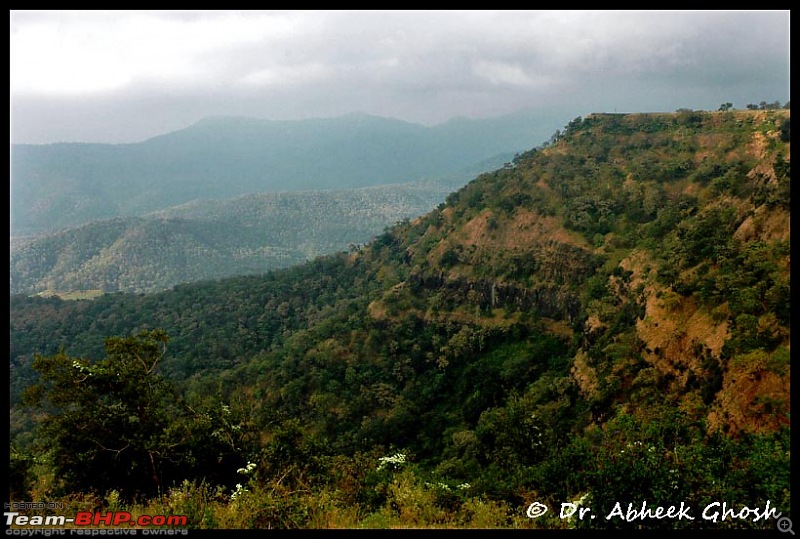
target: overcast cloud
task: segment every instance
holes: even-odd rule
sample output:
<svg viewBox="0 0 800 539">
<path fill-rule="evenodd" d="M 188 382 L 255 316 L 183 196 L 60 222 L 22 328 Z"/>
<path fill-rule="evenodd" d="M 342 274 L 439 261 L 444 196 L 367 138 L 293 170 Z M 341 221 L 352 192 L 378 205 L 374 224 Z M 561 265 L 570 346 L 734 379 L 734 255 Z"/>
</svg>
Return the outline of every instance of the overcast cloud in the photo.
<svg viewBox="0 0 800 539">
<path fill-rule="evenodd" d="M 357 111 L 427 124 L 439 123 L 455 116 L 488 117 L 530 108 L 563 115 L 564 121 L 593 112 L 671 111 L 681 107 L 715 110 L 724 101 L 742 109 L 749 103 L 789 101 L 789 11 L 431 11 L 203 11 L 181 12 L 153 11 L 12 11 L 10 25 L 11 141 L 35 143 L 61 141 L 131 142 L 184 127 L 210 115 L 239 115 L 273 119 L 292 119 L 334 116 Z"/>
</svg>

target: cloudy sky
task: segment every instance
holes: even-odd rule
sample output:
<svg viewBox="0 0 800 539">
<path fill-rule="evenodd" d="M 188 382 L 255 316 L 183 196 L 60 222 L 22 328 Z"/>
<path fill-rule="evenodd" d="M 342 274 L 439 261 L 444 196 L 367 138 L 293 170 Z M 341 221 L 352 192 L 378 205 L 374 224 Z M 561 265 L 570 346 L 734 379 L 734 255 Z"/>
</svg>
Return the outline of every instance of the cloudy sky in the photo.
<svg viewBox="0 0 800 539">
<path fill-rule="evenodd" d="M 10 102 L 12 142 L 38 143 L 60 141 L 131 142 L 185 127 L 206 116 L 235 115 L 274 119 L 329 117 L 357 111 L 433 125 L 455 116 L 488 117 L 529 109 L 563 115 L 564 121 L 593 112 L 672 111 L 680 107 L 715 110 L 724 101 L 742 109 L 749 103 L 789 101 L 789 10 L 779 11 L 149 11 L 10 11 Z"/>
</svg>

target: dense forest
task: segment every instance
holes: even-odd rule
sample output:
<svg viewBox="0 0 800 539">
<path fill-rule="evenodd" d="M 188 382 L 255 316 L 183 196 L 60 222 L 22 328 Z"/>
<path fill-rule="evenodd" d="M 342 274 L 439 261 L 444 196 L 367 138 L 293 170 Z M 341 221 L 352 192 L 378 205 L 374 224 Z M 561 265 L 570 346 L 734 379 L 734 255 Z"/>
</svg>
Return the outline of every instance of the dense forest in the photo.
<svg viewBox="0 0 800 539">
<path fill-rule="evenodd" d="M 775 514 L 760 519 L 744 507 L 790 515 L 790 110 L 680 111 L 675 113 L 595 114 L 573 120 L 541 147 L 518 155 L 508 165 L 477 177 L 428 214 L 387 228 L 369 244 L 267 274 L 185 284 L 154 294 L 108 294 L 89 300 L 10 296 L 11 445 L 10 500 L 62 500 L 77 510 L 127 510 L 135 514 L 185 514 L 193 528 L 775 528 Z M 637 508 L 685 505 L 691 518 L 625 518 L 629 506 Z M 558 518 L 563 502 L 589 509 L 594 518 Z M 704 509 L 724 501 L 739 516 L 715 517 Z M 551 509 L 534 519 L 534 503 Z"/>
</svg>

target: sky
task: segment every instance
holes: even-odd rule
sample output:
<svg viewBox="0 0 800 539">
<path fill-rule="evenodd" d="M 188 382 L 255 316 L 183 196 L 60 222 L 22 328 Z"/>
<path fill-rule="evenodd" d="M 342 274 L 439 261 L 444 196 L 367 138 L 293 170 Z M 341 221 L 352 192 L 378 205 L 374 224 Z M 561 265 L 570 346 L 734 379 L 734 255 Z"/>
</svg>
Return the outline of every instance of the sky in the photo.
<svg viewBox="0 0 800 539">
<path fill-rule="evenodd" d="M 10 136 L 13 143 L 86 142 L 134 142 L 183 128 L 209 116 L 243 116 L 280 120 L 328 117 L 360 112 L 431 125 L 456 117 L 487 118 L 529 109 L 569 119 L 595 112 L 660 112 L 684 108 L 715 110 L 726 101 L 738 108 L 763 101 L 784 103 L 790 99 L 789 11 L 220 11 L 10 11 Z"/>
</svg>

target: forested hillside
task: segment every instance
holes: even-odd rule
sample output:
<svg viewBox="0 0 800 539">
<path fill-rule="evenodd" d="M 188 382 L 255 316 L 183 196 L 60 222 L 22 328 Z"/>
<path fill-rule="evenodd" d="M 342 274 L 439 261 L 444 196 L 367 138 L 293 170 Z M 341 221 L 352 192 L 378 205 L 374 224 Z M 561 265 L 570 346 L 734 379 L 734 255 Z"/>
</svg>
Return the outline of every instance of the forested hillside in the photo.
<svg viewBox="0 0 800 539">
<path fill-rule="evenodd" d="M 180 283 L 250 274 L 258 274 L 310 260 L 317 256 L 347 250 L 352 246 L 366 243 L 389 226 L 405 219 L 415 218 L 435 208 L 448 194 L 462 186 L 480 172 L 500 166 L 513 155 L 501 155 L 470 167 L 471 172 L 464 172 L 444 178 L 348 190 L 310 191 L 253 194 L 226 200 L 198 200 L 141 216 L 98 221 L 25 240 L 12 241 L 10 263 L 11 293 L 72 296 L 116 292 L 145 293 L 168 289 Z"/>
<path fill-rule="evenodd" d="M 559 123 L 530 113 L 519 113 L 503 117 L 477 120 L 455 120 L 431 127 L 362 114 L 297 121 L 277 121 L 231 117 L 209 118 L 187 128 L 138 143 L 126 144 L 63 143 L 40 145 L 11 144 L 11 234 L 18 237 L 54 231 L 100 219 L 136 216 L 199 199 L 226 199 L 254 193 L 307 190 L 349 189 L 443 177 L 462 171 L 465 167 L 496 155 L 524 150 L 547 137 Z"/>
<path fill-rule="evenodd" d="M 479 176 L 425 216 L 390 228 L 365 247 L 268 274 L 177 286 L 175 290 L 145 295 L 111 294 L 86 302 L 12 295 L 10 321 L 12 464 L 10 499 L 65 499 L 74 507 L 126 508 L 136 514 L 187 514 L 192 528 L 474 527 L 483 528 L 775 528 L 775 517 L 706 518 L 703 509 L 722 501 L 735 510 L 771 507 L 790 517 L 790 111 L 730 111 L 594 115 L 574 119 L 544 147 L 519 154 L 511 165 Z M 645 501 L 650 508 L 686 505 L 692 518 L 624 518 L 629 503 L 638 510 Z M 598 518 L 558 518 L 559 507 L 568 501 L 589 509 Z M 534 501 L 551 508 L 544 516 L 530 519 Z"/>
</svg>

